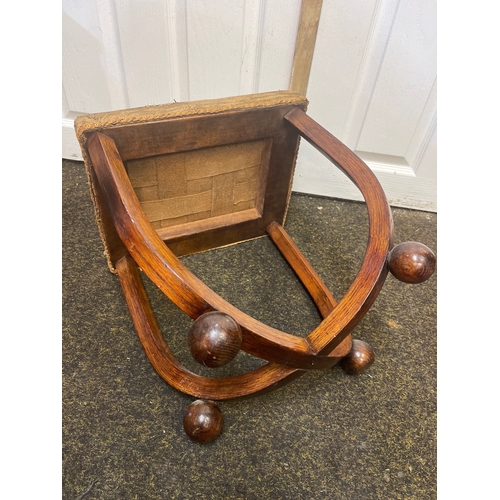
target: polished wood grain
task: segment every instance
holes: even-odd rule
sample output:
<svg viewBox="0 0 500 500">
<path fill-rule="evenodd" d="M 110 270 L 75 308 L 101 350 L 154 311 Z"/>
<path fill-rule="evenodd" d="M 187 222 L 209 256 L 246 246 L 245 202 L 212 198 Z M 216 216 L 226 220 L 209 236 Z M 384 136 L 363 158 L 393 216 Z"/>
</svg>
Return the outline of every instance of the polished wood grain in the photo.
<svg viewBox="0 0 500 500">
<path fill-rule="evenodd" d="M 98 223 L 100 234 L 105 246 L 105 252 L 107 257 L 112 264 L 120 259 L 127 254 L 127 250 L 116 229 L 114 222 L 114 218 L 110 212 L 105 193 L 103 192 L 96 174 L 94 168 L 88 168 L 89 181 L 96 219 Z"/>
<path fill-rule="evenodd" d="M 348 355 L 340 361 L 339 366 L 347 373 L 351 375 L 357 375 L 366 371 L 373 363 L 375 359 L 374 353 L 371 347 L 365 342 L 358 339 L 353 339 L 352 348 Z"/>
<path fill-rule="evenodd" d="M 326 318 L 330 314 L 337 303 L 332 294 L 298 248 L 282 226 L 274 221 L 269 225 L 267 230 L 269 235 L 283 256 L 287 261 L 314 300 L 323 318 Z"/>
<path fill-rule="evenodd" d="M 393 244 L 393 223 L 390 208 L 382 188 L 374 174 L 358 156 L 301 110 L 296 108 L 286 115 L 285 119 L 293 125 L 305 139 L 323 154 L 348 176 L 360 190 L 366 202 L 369 222 L 368 244 L 361 267 L 353 283 L 345 295 L 332 312 L 306 339 L 317 353 L 325 353 L 338 345 L 352 331 L 369 309 L 380 292 L 388 272 L 387 263 L 387 255 Z"/>
<path fill-rule="evenodd" d="M 194 319 L 203 314 L 212 310 L 217 310 L 225 313 L 234 318 L 241 327 L 243 336 L 242 349 L 249 353 L 270 361 L 297 368 L 320 369 L 334 366 L 336 356 L 317 356 L 307 339 L 297 337 L 270 327 L 245 314 L 220 297 L 189 271 L 162 241 L 152 227 L 141 208 L 114 143 L 108 136 L 96 132 L 89 138 L 88 148 L 96 173 L 105 192 L 110 214 L 113 214 L 115 227 L 130 254 L 145 273 L 162 291 L 166 296 L 188 315 Z"/>
<path fill-rule="evenodd" d="M 307 372 L 291 368 L 275 363 L 268 363 L 263 366 L 240 375 L 218 378 L 210 378 L 197 375 L 186 369 L 172 353 L 160 329 L 146 293 L 138 268 L 132 257 L 126 255 L 116 263 L 117 272 L 133 323 L 147 358 L 160 377 L 175 389 L 197 398 L 213 400 L 224 400 L 254 396 L 277 389 Z M 346 349 L 336 349 L 331 355 L 334 364 L 338 363 L 350 351 L 350 343 Z"/>
<path fill-rule="evenodd" d="M 292 106 L 283 117 L 274 110 L 273 119 L 280 115 L 284 134 L 273 135 L 272 144 L 282 144 L 270 154 L 262 214 L 258 212 L 254 221 L 229 220 L 213 230 L 201 220 L 165 244 L 146 216 L 132 186 L 120 152 L 114 140 L 108 133 L 94 132 L 87 134 L 86 145 L 91 162 L 91 179 L 105 218 L 105 227 L 110 226 L 118 240 L 112 260 L 116 268 L 137 331 L 148 358 L 161 377 L 175 388 L 199 398 L 217 400 L 253 395 L 276 388 L 302 374 L 304 370 L 329 368 L 353 352 L 351 332 L 372 304 L 380 290 L 388 271 L 387 255 L 392 246 L 392 219 L 387 201 L 380 185 L 366 165 L 345 146 L 297 107 Z M 296 151 L 297 138 L 299 134 L 316 147 L 349 176 L 361 191 L 366 201 L 369 220 L 368 246 L 362 265 L 352 286 L 338 303 L 281 225 L 290 193 L 291 170 L 285 171 L 288 184 L 277 181 L 282 163 L 291 163 L 287 150 Z M 248 239 L 248 222 L 257 224 L 268 234 L 310 294 L 324 319 L 306 338 L 300 338 L 267 326 L 242 312 L 224 300 L 192 274 L 175 255 L 221 245 L 220 234 L 228 234 L 221 244 Z M 184 312 L 195 320 L 207 314 L 229 315 L 241 329 L 241 340 L 222 342 L 222 365 L 230 361 L 240 349 L 268 361 L 263 367 L 235 377 L 217 378 L 201 377 L 186 370 L 172 354 L 160 331 L 143 287 L 137 266 Z M 208 342 L 196 344 L 191 335 L 191 348 L 196 360 L 208 366 L 207 356 L 224 336 L 222 331 Z M 202 133 L 194 123 L 201 117 L 190 117 L 188 131 Z M 265 214 L 268 199 L 280 207 Z M 211 146 L 225 141 L 209 134 Z M 132 134 L 147 133 L 141 127 L 149 124 L 140 124 Z M 120 141 L 132 132 L 120 130 Z M 179 141 L 187 140 L 179 125 Z M 188 145 L 185 141 L 183 146 L 175 146 L 184 151 Z M 232 112 L 229 123 L 236 126 Z M 139 149 L 137 136 L 132 142 Z M 237 217 L 238 212 L 223 217 Z M 236 122 L 242 127 L 241 115 Z M 250 130 L 255 126 L 250 119 Z M 213 367 L 221 366 L 218 360 Z M 133 154 L 145 154 L 137 150 Z M 278 222 L 273 216 L 279 214 Z"/>
<path fill-rule="evenodd" d="M 175 389 L 200 399 L 223 400 L 257 395 L 268 391 L 274 390 L 307 372 L 287 367 L 276 363 L 268 363 L 263 366 L 240 375 L 221 378 L 208 378 L 193 373 L 185 368 L 172 353 L 162 334 L 147 296 L 137 265 L 130 256 L 125 256 L 116 263 L 117 272 L 133 323 L 147 358 L 160 377 Z M 337 357 L 335 363 L 339 361 L 341 357 Z M 342 357 L 347 354 L 343 352 Z"/>
<path fill-rule="evenodd" d="M 424 282 L 434 274 L 436 267 L 436 255 L 426 245 L 416 242 L 405 242 L 397 245 L 390 252 L 388 258 L 389 270 L 397 279 L 403 282 L 415 284 Z"/>
<path fill-rule="evenodd" d="M 194 441 L 200 443 L 205 443 L 211 441 L 217 437 L 222 430 L 223 424 L 223 417 L 220 408 L 212 401 L 197 400 L 190 404 L 186 410 L 184 415 L 183 422 L 184 429 L 189 438 Z"/>
<path fill-rule="evenodd" d="M 137 265 L 130 255 L 126 255 L 116 263 L 117 272 L 131 316 L 133 323 L 142 346 L 148 359 L 161 378 L 177 390 L 198 398 L 217 400 L 222 400 L 254 396 L 276 389 L 306 373 L 306 371 L 286 367 L 276 363 L 270 363 L 241 375 L 222 378 L 211 378 L 203 377 L 193 373 L 185 368 L 172 353 L 160 329 L 146 293 Z M 332 366 L 336 364 L 348 354 L 351 348 L 351 340 L 350 335 L 341 345 L 330 354 Z"/>
<path fill-rule="evenodd" d="M 341 302 L 321 324 L 304 340 L 269 327 L 244 314 L 219 297 L 189 272 L 161 241 L 148 222 L 131 187 L 124 167 L 114 142 L 104 134 L 96 133 L 89 138 L 88 146 L 100 183 L 108 187 L 107 199 L 111 205 L 110 210 L 119 220 L 115 225 L 130 253 L 146 273 L 164 292 L 172 301 L 193 318 L 211 310 L 219 310 L 230 315 L 241 325 L 243 333 L 243 350 L 267 360 L 298 368 L 318 369 L 327 367 L 332 363 L 327 355 L 346 338 L 375 300 L 387 273 L 386 260 L 392 237 L 392 221 L 389 208 L 381 187 L 372 173 L 359 158 L 299 109 L 296 108 L 285 117 L 306 138 L 326 154 L 350 176 L 365 196 L 370 222 L 370 237 L 364 261 L 353 285 Z"/>
<path fill-rule="evenodd" d="M 198 362 L 202 365 L 212 368 L 217 368 L 226 365 L 236 357 L 241 348 L 242 338 L 241 329 L 234 319 L 227 315 L 218 311 L 211 311 L 197 318 L 193 323 L 188 333 L 188 344 L 193 357 Z"/>
</svg>

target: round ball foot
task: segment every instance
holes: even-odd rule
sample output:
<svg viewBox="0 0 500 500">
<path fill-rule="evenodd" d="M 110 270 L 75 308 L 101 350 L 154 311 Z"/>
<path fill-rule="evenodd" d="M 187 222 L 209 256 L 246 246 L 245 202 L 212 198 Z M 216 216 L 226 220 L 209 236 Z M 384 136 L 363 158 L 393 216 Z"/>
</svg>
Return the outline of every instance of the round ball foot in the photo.
<svg viewBox="0 0 500 500">
<path fill-rule="evenodd" d="M 184 415 L 183 423 L 185 432 L 191 440 L 200 443 L 206 443 L 216 438 L 221 433 L 223 422 L 223 417 L 220 408 L 212 401 L 197 400 L 188 406 Z"/>
<path fill-rule="evenodd" d="M 224 313 L 216 311 L 212 311 L 204 314 L 195 320 L 189 332 L 188 337 L 189 347 L 194 358 L 198 363 L 211 368 L 216 368 L 225 365 L 234 359 L 240 350 L 242 342 L 242 334 L 239 326 L 232 317 Z"/>
<path fill-rule="evenodd" d="M 353 375 L 360 374 L 367 370 L 374 362 L 374 353 L 370 346 L 364 341 L 353 339 L 352 347 L 348 355 L 343 358 L 339 363 L 340 367 L 348 374 Z"/>
<path fill-rule="evenodd" d="M 406 283 L 421 283 L 427 280 L 435 272 L 436 264 L 436 258 L 433 252 L 426 246 L 420 243 L 414 242 L 405 242 L 394 247 L 389 254 L 388 259 L 388 264 L 390 272 L 399 280 Z"/>
</svg>

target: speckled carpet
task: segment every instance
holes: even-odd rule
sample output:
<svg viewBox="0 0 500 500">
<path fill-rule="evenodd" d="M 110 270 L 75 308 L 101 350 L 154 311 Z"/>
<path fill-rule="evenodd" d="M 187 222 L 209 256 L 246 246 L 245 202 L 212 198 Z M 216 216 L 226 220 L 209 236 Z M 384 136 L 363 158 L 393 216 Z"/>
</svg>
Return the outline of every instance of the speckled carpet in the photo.
<svg viewBox="0 0 500 500">
<path fill-rule="evenodd" d="M 310 372 L 278 390 L 256 398 L 218 403 L 224 415 L 224 430 L 215 441 L 202 445 L 190 441 L 182 429 L 182 414 L 193 399 L 174 390 L 159 377 L 149 363 L 135 334 L 117 277 L 109 272 L 94 219 L 83 163 L 62 160 L 63 215 L 63 416 L 62 487 L 64 500 L 127 499 L 363 500 L 378 499 L 428 500 L 436 498 L 437 480 L 436 421 L 436 274 L 421 285 L 402 284 L 390 275 L 375 303 L 352 335 L 368 342 L 375 352 L 376 361 L 364 375 L 348 376 L 338 366 L 330 370 Z M 319 321 L 319 315 L 308 296 L 269 239 L 263 238 L 230 247 L 183 258 L 183 262 L 205 283 L 242 310 L 267 324 L 304 337 Z M 285 228 L 338 300 L 347 291 L 360 265 L 368 236 L 365 204 L 293 194 Z M 145 284 L 159 323 L 175 354 L 191 369 L 205 374 L 188 355 L 186 336 L 191 322 L 147 280 Z M 393 208 L 396 242 L 416 240 L 436 250 L 436 214 Z M 244 371 L 260 362 L 242 353 L 216 375 Z"/>
</svg>

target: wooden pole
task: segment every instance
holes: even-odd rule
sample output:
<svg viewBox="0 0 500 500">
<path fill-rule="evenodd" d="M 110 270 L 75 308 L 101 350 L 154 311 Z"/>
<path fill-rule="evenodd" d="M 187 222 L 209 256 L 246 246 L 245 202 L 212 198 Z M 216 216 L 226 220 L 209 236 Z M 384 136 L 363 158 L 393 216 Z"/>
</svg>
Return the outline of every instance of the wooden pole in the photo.
<svg viewBox="0 0 500 500">
<path fill-rule="evenodd" d="M 298 92 L 302 95 L 306 95 L 314 51 L 321 10 L 322 4 L 322 0 L 302 0 L 299 24 L 297 33 L 295 50 L 290 85 L 290 89 Z"/>
</svg>

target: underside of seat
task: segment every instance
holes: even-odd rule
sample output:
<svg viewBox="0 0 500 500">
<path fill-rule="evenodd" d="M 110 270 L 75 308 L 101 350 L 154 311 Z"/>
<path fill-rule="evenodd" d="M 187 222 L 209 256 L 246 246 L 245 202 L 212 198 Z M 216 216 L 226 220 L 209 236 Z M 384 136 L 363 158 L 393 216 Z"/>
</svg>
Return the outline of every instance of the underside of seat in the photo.
<svg viewBox="0 0 500 500">
<path fill-rule="evenodd" d="M 299 138 L 298 132 L 283 120 L 284 114 L 297 107 L 305 111 L 308 101 L 297 93 L 286 91 L 186 103 L 179 103 L 83 116 L 74 121 L 92 187 L 96 184 L 87 147 L 88 138 L 95 132 L 103 132 L 114 141 L 127 171 L 131 183 L 149 221 L 160 236 L 178 256 L 219 247 L 265 235 L 267 225 L 274 220 L 283 224 L 290 196 Z M 108 255 L 112 246 L 101 221 L 102 204 L 94 193 L 93 197 L 96 208 L 96 216 Z M 111 257 L 110 268 L 115 269 Z"/>
<path fill-rule="evenodd" d="M 426 279 L 434 272 L 435 258 L 428 248 L 416 243 L 409 248 L 393 247 L 393 227 L 391 211 L 381 186 L 372 172 L 355 154 L 306 114 L 307 100 L 295 92 L 285 91 L 187 103 L 179 103 L 83 116 L 74 121 L 86 166 L 97 220 L 111 271 L 118 274 L 135 327 L 148 359 L 162 378 L 177 389 L 198 398 L 218 400 L 249 396 L 274 389 L 312 369 L 330 368 L 339 362 L 348 373 L 361 373 L 373 362 L 373 353 L 367 344 L 352 340 L 351 333 L 376 299 L 389 270 L 401 280 L 416 283 Z M 367 249 L 359 272 L 346 294 L 337 302 L 283 228 L 290 196 L 300 137 L 308 141 L 347 175 L 360 190 L 366 202 L 369 222 Z M 308 291 L 324 320 L 305 338 L 300 338 L 261 323 L 224 300 L 189 271 L 180 260 L 180 256 L 230 245 L 266 235 L 270 237 Z M 188 337 L 194 358 L 207 366 L 217 367 L 229 362 L 240 349 L 267 361 L 264 366 L 240 376 L 224 378 L 201 377 L 185 369 L 172 353 L 159 328 L 142 284 L 139 269 L 143 271 L 169 299 L 194 321 Z"/>
</svg>

